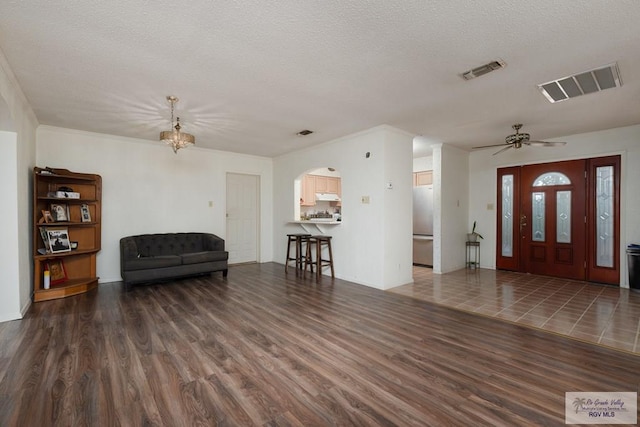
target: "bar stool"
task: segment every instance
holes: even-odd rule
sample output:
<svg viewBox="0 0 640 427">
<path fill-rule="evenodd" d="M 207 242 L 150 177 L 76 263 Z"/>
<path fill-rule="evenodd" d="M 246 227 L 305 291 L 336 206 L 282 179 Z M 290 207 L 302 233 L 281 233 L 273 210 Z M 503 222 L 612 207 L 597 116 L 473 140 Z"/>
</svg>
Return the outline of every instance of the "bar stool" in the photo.
<svg viewBox="0 0 640 427">
<path fill-rule="evenodd" d="M 315 235 L 308 238 L 306 256 L 304 267 L 305 275 L 308 265 L 311 269 L 311 273 L 313 273 L 313 265 L 316 264 L 316 275 L 318 279 L 321 277 L 323 267 L 330 267 L 331 271 L 331 277 L 335 278 L 331 242 L 332 236 L 324 235 Z M 323 246 L 326 246 L 328 250 L 328 259 L 322 259 L 322 250 Z M 313 249 L 315 249 L 315 261 L 313 258 Z"/>
<path fill-rule="evenodd" d="M 287 274 L 290 261 L 295 261 L 296 265 L 296 270 L 303 268 L 304 262 L 306 262 L 306 250 L 304 253 L 302 250 L 302 244 L 307 243 L 311 235 L 307 233 L 299 233 L 295 234 L 287 234 L 288 240 L 287 245 L 287 249 L 285 267 L 285 272 Z M 291 243 L 295 243 L 295 257 L 291 257 Z"/>
</svg>

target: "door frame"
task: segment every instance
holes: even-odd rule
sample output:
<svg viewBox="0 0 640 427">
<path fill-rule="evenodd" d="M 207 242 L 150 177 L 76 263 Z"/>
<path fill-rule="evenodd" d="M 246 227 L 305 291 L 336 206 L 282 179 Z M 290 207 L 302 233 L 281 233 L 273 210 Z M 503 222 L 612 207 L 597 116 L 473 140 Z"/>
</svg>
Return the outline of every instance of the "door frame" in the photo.
<svg viewBox="0 0 640 427">
<path fill-rule="evenodd" d="M 621 213 L 620 209 L 621 203 L 620 197 L 621 179 L 621 155 L 582 159 L 586 162 L 585 178 L 586 204 L 586 230 L 585 253 L 584 260 L 586 280 L 589 281 L 616 285 L 620 285 L 621 264 L 620 246 L 621 238 L 620 231 Z M 521 177 L 521 172 L 524 167 L 536 165 L 536 164 L 497 168 L 497 182 L 496 251 L 496 269 L 525 272 L 526 264 L 522 258 L 525 254 L 521 247 L 522 242 L 520 221 L 522 212 Z M 596 205 L 595 194 L 597 181 L 596 170 L 602 166 L 612 166 L 614 171 L 613 200 L 614 219 L 613 266 L 609 267 L 598 266 L 596 259 Z M 502 256 L 502 220 L 503 216 L 502 195 L 502 180 L 505 175 L 512 175 L 514 181 L 513 186 L 514 190 L 512 216 L 513 255 L 509 257 Z M 556 162 L 536 163 L 539 164 L 552 164 Z"/>
<path fill-rule="evenodd" d="M 247 176 L 254 177 L 256 185 L 255 192 L 255 199 L 256 207 L 254 220 L 255 228 L 255 246 L 256 254 L 255 252 L 256 261 L 247 261 L 246 263 L 260 262 L 261 250 L 260 251 L 261 230 L 260 226 L 261 208 L 260 202 L 261 198 L 261 176 L 257 174 L 244 173 L 230 172 L 226 172 L 225 183 L 225 232 L 228 240 L 230 235 L 229 230 L 229 224 L 228 220 L 229 216 L 229 196 L 230 192 L 229 185 L 229 175 L 240 176 Z M 240 264 L 245 262 L 241 262 Z"/>
</svg>

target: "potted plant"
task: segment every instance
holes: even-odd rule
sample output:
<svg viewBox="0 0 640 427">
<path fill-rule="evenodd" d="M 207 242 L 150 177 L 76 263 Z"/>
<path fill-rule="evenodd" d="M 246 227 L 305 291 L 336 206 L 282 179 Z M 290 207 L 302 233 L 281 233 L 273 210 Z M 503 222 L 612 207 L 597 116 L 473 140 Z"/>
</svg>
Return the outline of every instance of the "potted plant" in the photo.
<svg viewBox="0 0 640 427">
<path fill-rule="evenodd" d="M 478 238 L 483 239 L 483 236 L 475 231 L 476 229 L 476 221 L 474 221 L 472 229 L 472 232 L 467 234 L 467 240 L 470 242 L 476 242 Z"/>
</svg>

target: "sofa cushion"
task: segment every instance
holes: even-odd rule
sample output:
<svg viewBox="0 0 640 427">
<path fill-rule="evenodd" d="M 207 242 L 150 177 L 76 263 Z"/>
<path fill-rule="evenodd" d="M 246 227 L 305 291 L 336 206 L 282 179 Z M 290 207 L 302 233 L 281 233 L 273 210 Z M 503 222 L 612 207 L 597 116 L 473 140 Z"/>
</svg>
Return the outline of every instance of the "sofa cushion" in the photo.
<svg viewBox="0 0 640 427">
<path fill-rule="evenodd" d="M 143 257 L 127 260 L 126 259 L 125 266 L 125 270 L 138 270 L 178 266 L 182 264 L 181 256 L 177 255 L 167 255 L 163 256 Z"/>
<path fill-rule="evenodd" d="M 185 253 L 199 252 L 204 250 L 203 233 L 167 233 L 165 234 L 151 234 L 134 236 L 138 250 L 141 256 L 145 257 L 171 255 L 179 255 Z"/>
<path fill-rule="evenodd" d="M 225 251 L 202 251 L 204 252 L 186 253 L 181 255 L 183 264 L 193 264 L 206 262 L 219 261 L 224 261 L 228 259 L 228 253 Z"/>
</svg>

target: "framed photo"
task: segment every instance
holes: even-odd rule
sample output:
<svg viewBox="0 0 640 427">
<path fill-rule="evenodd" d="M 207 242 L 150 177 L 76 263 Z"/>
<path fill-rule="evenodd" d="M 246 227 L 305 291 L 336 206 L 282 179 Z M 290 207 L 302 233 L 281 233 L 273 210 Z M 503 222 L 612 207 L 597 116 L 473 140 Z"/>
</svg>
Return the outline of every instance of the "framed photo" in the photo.
<svg viewBox="0 0 640 427">
<path fill-rule="evenodd" d="M 86 204 L 82 204 L 81 207 L 81 218 L 82 222 L 91 222 L 91 216 L 89 208 L 90 207 Z"/>
<path fill-rule="evenodd" d="M 51 204 L 51 213 L 55 222 L 69 222 L 69 212 L 68 205 L 64 204 Z"/>
<path fill-rule="evenodd" d="M 46 228 L 43 227 L 39 227 L 40 234 L 45 248 L 48 253 L 49 249 L 49 245 L 48 238 L 46 231 Z"/>
<path fill-rule="evenodd" d="M 46 210 L 41 210 L 44 220 L 45 223 L 53 223 L 54 221 L 54 219 L 50 211 Z"/>
<path fill-rule="evenodd" d="M 62 258 L 57 260 L 52 260 L 48 262 L 48 269 L 50 273 L 50 284 L 53 285 L 59 284 L 68 280 L 67 276 Z"/>
<path fill-rule="evenodd" d="M 47 228 L 46 233 L 48 240 L 48 247 L 52 253 L 58 253 L 67 252 L 71 251 L 71 247 L 68 233 L 68 229 L 55 229 Z"/>
</svg>

